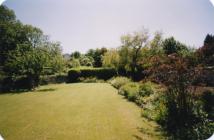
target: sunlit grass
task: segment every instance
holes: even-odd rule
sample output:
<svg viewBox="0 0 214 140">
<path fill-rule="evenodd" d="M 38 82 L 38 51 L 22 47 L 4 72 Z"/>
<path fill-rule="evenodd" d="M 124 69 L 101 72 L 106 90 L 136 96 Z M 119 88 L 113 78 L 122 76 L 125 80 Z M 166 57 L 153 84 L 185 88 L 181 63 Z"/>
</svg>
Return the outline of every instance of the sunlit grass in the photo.
<svg viewBox="0 0 214 140">
<path fill-rule="evenodd" d="M 30 92 L 15 94 L 6 94 L 0 95 L 0 134 L 7 140 L 38 140 L 43 139 L 66 140 L 121 140 L 144 139 L 159 139 L 158 132 L 155 131 L 156 126 L 153 122 L 148 122 L 141 117 L 140 108 L 133 103 L 127 101 L 121 96 L 117 94 L 117 90 L 112 87 L 108 84 L 83 84 L 66 84 L 42 86 L 34 92 Z"/>
</svg>

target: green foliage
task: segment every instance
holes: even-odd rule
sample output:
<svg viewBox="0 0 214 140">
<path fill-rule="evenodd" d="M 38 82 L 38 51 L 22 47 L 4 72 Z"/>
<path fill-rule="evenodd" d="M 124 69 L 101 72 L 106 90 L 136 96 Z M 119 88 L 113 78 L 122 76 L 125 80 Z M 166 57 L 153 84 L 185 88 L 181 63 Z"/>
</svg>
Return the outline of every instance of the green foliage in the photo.
<svg viewBox="0 0 214 140">
<path fill-rule="evenodd" d="M 141 51 L 142 47 L 146 46 L 147 45 L 148 37 L 148 31 L 145 29 L 144 29 L 140 32 L 135 32 L 132 34 L 128 34 L 121 37 L 121 41 L 122 45 L 121 47 L 122 47 L 120 51 L 120 56 L 121 60 L 119 64 L 120 64 L 119 69 L 125 69 L 126 71 L 130 71 L 130 73 L 133 79 L 137 79 L 139 75 L 138 74 L 139 70 L 140 71 L 138 66 L 139 59 L 141 56 Z"/>
<path fill-rule="evenodd" d="M 147 82 L 148 83 L 141 84 L 140 87 L 140 93 L 139 94 L 141 97 L 148 96 L 154 93 L 151 83 Z"/>
<path fill-rule="evenodd" d="M 92 57 L 88 56 L 81 56 L 80 58 L 80 62 L 81 66 L 83 66 L 92 67 L 94 62 L 94 59 Z"/>
<path fill-rule="evenodd" d="M 119 53 L 120 58 L 119 60 L 118 73 L 121 75 L 127 75 L 127 71 L 131 71 L 130 65 L 131 61 L 130 50 L 128 47 L 124 46 L 120 48 Z"/>
<path fill-rule="evenodd" d="M 160 51 L 161 48 L 162 50 L 162 43 L 163 41 L 162 32 L 156 31 L 158 32 L 155 32 L 154 37 L 150 42 L 150 46 L 152 51 L 154 52 L 152 53 L 156 53 L 155 54 Z"/>
<path fill-rule="evenodd" d="M 81 69 L 81 76 L 84 77 L 97 77 L 98 79 L 102 79 L 106 80 L 111 78 L 117 74 L 115 69 L 111 68 L 91 68 L 87 69 Z"/>
<path fill-rule="evenodd" d="M 139 94 L 140 87 L 139 84 L 131 82 L 129 83 L 128 83 L 122 86 L 119 90 L 119 94 L 124 95 L 127 99 L 131 101 L 135 101 L 137 98 Z"/>
<path fill-rule="evenodd" d="M 184 49 L 180 51 L 179 51 L 178 55 L 179 53 L 180 57 L 187 59 L 189 62 L 188 61 L 189 65 L 193 66 L 197 66 L 199 63 L 199 59 L 196 54 L 195 52 L 197 51 L 193 48 L 186 48 L 188 49 Z"/>
<path fill-rule="evenodd" d="M 71 69 L 68 73 L 68 81 L 71 82 L 77 82 L 80 77 L 87 78 L 91 77 L 95 77 L 99 79 L 107 80 L 117 75 L 116 70 L 112 68 L 78 68 L 80 69 L 76 68 L 78 69 Z"/>
<path fill-rule="evenodd" d="M 46 44 L 46 46 L 41 48 L 42 49 L 46 52 L 46 55 L 48 55 L 48 60 L 47 64 L 49 68 L 50 67 L 52 71 L 53 74 L 63 72 L 65 68 L 65 61 L 62 55 L 62 50 L 61 46 L 59 42 L 49 42 L 47 46 Z"/>
<path fill-rule="evenodd" d="M 174 37 L 172 37 L 165 39 L 163 42 L 163 49 L 167 55 L 175 53 L 177 53 L 182 50 L 187 49 L 187 47 L 183 44 L 175 40 Z"/>
<path fill-rule="evenodd" d="M 167 107 L 165 102 L 167 101 L 165 101 L 163 95 L 158 101 L 155 106 L 155 111 L 156 111 L 153 119 L 160 124 L 164 125 L 162 124 L 166 123 L 164 122 L 166 118 L 167 110 L 168 112 Z"/>
<path fill-rule="evenodd" d="M 14 12 L 15 11 L 10 10 L 10 9 L 3 5 L 1 5 L 0 8 L 0 20 L 1 24 L 3 22 L 12 22 L 16 21 L 16 16 Z"/>
<path fill-rule="evenodd" d="M 77 51 L 76 51 L 71 54 L 71 58 L 78 59 L 81 57 L 81 53 Z"/>
<path fill-rule="evenodd" d="M 102 58 L 103 62 L 101 63 L 103 63 L 103 67 L 109 67 L 117 69 L 119 65 L 120 57 L 118 51 L 115 49 L 110 49 L 112 50 L 108 50 L 108 52 L 106 52 Z"/>
<path fill-rule="evenodd" d="M 132 81 L 128 78 L 126 77 L 116 77 L 110 80 L 110 84 L 114 87 L 118 89 L 121 89 L 119 88 L 126 84 Z"/>
<path fill-rule="evenodd" d="M 80 59 L 72 59 L 69 63 L 69 68 L 77 68 L 81 66 L 79 60 Z"/>
<path fill-rule="evenodd" d="M 103 47 L 104 48 L 98 49 L 98 48 L 94 50 L 95 49 L 90 49 L 86 54 L 86 56 L 88 56 L 92 57 L 94 61 L 93 66 L 96 67 L 102 67 L 102 58 L 107 51 L 107 49 Z"/>
<path fill-rule="evenodd" d="M 46 65 L 48 61 L 48 58 L 46 54 L 39 48 L 32 48 L 28 46 L 17 46 L 19 47 L 15 50 L 10 52 L 8 56 L 9 56 L 9 58 L 5 66 L 5 69 L 7 69 L 7 73 L 9 73 L 14 76 L 25 75 L 29 78 L 31 82 L 30 82 L 32 87 L 30 88 L 35 88 L 37 85 L 38 87 L 39 77 L 42 73 L 43 69 Z"/>
<path fill-rule="evenodd" d="M 119 89 L 119 94 L 120 94 L 124 96 L 129 100 L 134 102 L 138 105 L 142 107 L 145 103 L 146 102 L 148 102 L 147 99 L 149 96 L 153 96 L 155 92 L 154 91 L 154 84 L 153 84 L 150 82 L 148 82 L 141 84 L 133 82 L 131 82 L 131 80 L 125 77 L 117 77 L 110 80 L 110 84 L 116 88 Z"/>
<path fill-rule="evenodd" d="M 28 82 L 31 86 L 31 88 L 35 88 L 39 82 L 39 78 L 41 74 L 46 74 L 48 67 L 48 74 L 52 74 L 63 71 L 64 67 L 64 61 L 61 53 L 62 53 L 59 43 L 51 42 L 48 37 L 49 36 L 44 35 L 41 29 L 34 27 L 30 25 L 23 25 L 20 21 L 16 20 L 15 13 L 4 6 L 0 6 L 0 12 L 1 10 L 0 17 L 0 46 L 0 62 L 1 72 L 3 72 L 6 77 L 11 77 L 16 80 L 19 77 L 27 77 L 29 81 Z M 16 85 L 7 85 L 10 86 L 17 86 Z M 22 83 L 27 83 L 23 81 Z"/>
</svg>

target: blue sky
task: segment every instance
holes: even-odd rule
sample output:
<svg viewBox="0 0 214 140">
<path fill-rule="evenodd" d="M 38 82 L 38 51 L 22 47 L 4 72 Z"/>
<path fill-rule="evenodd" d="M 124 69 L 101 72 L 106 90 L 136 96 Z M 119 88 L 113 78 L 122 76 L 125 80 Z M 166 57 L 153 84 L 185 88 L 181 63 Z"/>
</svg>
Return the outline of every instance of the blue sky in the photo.
<svg viewBox="0 0 214 140">
<path fill-rule="evenodd" d="M 120 36 L 127 33 L 140 30 L 144 27 L 149 29 L 151 34 L 160 29 L 164 33 L 164 37 L 173 36 L 178 40 L 192 46 L 199 47 L 203 44 L 203 40 L 208 32 L 214 34 L 214 8 L 209 0 L 60 0 L 60 2 L 57 0 L 8 0 L 3 3 L 15 11 L 18 19 L 19 19 L 26 24 L 31 24 L 40 28 L 44 31 L 45 34 L 50 35 L 52 40 L 60 41 L 63 47 L 63 52 L 68 53 L 77 50 L 84 52 L 91 48 L 96 48 L 104 46 L 110 48 L 120 46 Z"/>
</svg>

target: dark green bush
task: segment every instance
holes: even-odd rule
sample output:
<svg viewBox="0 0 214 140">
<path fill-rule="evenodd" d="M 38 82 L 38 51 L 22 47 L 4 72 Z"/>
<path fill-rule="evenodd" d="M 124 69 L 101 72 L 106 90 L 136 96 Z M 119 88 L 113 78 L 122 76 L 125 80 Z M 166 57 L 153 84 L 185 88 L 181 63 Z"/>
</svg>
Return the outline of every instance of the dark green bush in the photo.
<svg viewBox="0 0 214 140">
<path fill-rule="evenodd" d="M 78 82 L 79 80 L 79 78 L 84 77 L 82 78 L 96 77 L 98 79 L 107 80 L 117 75 L 117 73 L 115 69 L 111 68 L 82 68 L 78 69 L 71 69 L 68 73 L 68 82 Z"/>
<path fill-rule="evenodd" d="M 13 90 L 20 90 L 21 88 L 21 90 L 25 89 L 30 90 L 33 88 L 35 87 L 33 86 L 38 86 L 38 81 L 35 81 L 33 78 L 25 76 L 20 76 L 22 77 L 19 77 L 15 79 L 14 78 Z"/>
<path fill-rule="evenodd" d="M 208 90 L 204 92 L 203 92 L 202 96 L 203 108 L 206 113 L 207 113 L 209 118 L 214 120 L 214 92 Z"/>
<path fill-rule="evenodd" d="M 5 77 L 1 79 L 0 86 L 1 84 L 0 88 L 0 92 L 6 92 L 11 90 L 13 86 L 13 81 L 12 77 Z"/>
<path fill-rule="evenodd" d="M 20 77 L 6 77 L 2 79 L 1 78 L 0 84 L 1 84 L 0 88 L 0 92 L 6 92 L 20 90 L 31 90 L 31 89 L 35 87 L 33 86 L 38 86 L 37 80 L 32 78 L 33 77 L 22 76 L 18 76 Z"/>
<path fill-rule="evenodd" d="M 78 69 L 71 69 L 68 73 L 68 82 L 71 83 L 78 82 L 81 75 L 81 71 Z"/>
</svg>

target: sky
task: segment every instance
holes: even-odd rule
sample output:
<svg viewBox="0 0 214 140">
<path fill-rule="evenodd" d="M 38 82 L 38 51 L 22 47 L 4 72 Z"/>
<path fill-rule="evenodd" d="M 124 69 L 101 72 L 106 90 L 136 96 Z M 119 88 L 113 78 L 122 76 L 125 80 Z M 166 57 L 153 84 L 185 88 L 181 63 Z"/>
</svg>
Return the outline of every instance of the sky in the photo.
<svg viewBox="0 0 214 140">
<path fill-rule="evenodd" d="M 214 34 L 214 7 L 211 2 L 212 0 L 135 0 L 59 0 L 34 0 L 6 0 L 3 4 L 14 10 L 19 20 L 26 24 L 30 24 L 40 28 L 44 31 L 44 33 L 50 36 L 52 40 L 61 42 L 64 53 L 70 53 L 74 51 L 86 52 L 89 48 L 99 48 L 104 46 L 108 48 L 112 48 L 120 46 L 120 38 L 122 35 L 136 31 L 140 31 L 143 27 L 149 29 L 151 35 L 150 39 L 152 38 L 152 34 L 156 31 L 162 31 L 165 37 L 173 36 L 178 40 L 189 45 L 197 48 L 202 46 L 206 33 Z"/>
</svg>

